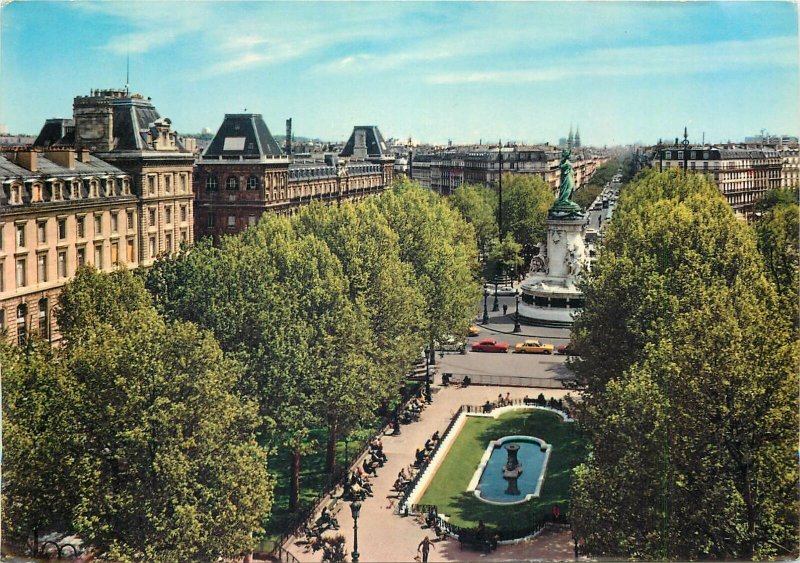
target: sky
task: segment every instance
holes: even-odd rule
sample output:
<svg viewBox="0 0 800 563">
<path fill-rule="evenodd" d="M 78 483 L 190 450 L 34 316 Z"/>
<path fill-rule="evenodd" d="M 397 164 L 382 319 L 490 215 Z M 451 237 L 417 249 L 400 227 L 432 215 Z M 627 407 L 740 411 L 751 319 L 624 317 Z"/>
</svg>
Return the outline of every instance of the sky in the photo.
<svg viewBox="0 0 800 563">
<path fill-rule="evenodd" d="M 95 88 L 124 88 L 129 60 L 130 90 L 151 98 L 161 116 L 169 117 L 180 134 L 218 129 L 225 113 L 260 112 L 273 134 L 283 134 L 286 118 L 293 117 L 294 135 L 346 141 L 354 125 L 378 125 L 384 136 L 432 143 L 493 141 L 554 142 L 579 126 L 583 143 L 599 146 L 673 139 L 688 126 L 690 141 L 725 142 L 761 132 L 798 135 L 800 89 L 798 75 L 798 8 L 794 2 L 742 1 L 680 2 L 210 2 L 72 1 L 8 2 L 0 10 L 0 122 L 12 133 L 37 133 L 47 117 L 72 117 L 72 99 Z"/>
</svg>

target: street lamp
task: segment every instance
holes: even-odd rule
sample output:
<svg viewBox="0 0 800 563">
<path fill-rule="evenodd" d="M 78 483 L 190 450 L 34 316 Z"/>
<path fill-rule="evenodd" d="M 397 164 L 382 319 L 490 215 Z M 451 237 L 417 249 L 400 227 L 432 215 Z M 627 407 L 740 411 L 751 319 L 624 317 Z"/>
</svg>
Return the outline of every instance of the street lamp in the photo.
<svg viewBox="0 0 800 563">
<path fill-rule="evenodd" d="M 492 311 L 495 312 L 499 311 L 498 290 L 499 281 L 498 281 L 496 277 L 494 283 L 495 290 L 495 294 L 494 298 Z"/>
<path fill-rule="evenodd" d="M 425 397 L 426 403 L 430 404 L 432 401 L 430 383 L 430 378 L 431 380 L 429 365 L 430 367 L 429 360 L 429 350 L 425 349 L 426 357 L 426 369 L 425 392 Z"/>
<path fill-rule="evenodd" d="M 519 318 L 519 309 L 520 291 L 518 288 L 515 293 L 515 302 L 516 306 L 515 317 L 515 322 L 513 330 L 514 333 L 517 333 L 521 332 L 521 328 Z"/>
<path fill-rule="evenodd" d="M 688 154 L 689 144 L 687 127 L 685 127 L 684 132 L 684 140 L 680 143 L 683 145 L 684 167 L 684 173 L 688 173 Z"/>
<path fill-rule="evenodd" d="M 489 323 L 488 310 L 487 305 L 489 292 L 488 288 L 484 287 L 484 309 L 482 322 L 484 325 Z"/>
<path fill-rule="evenodd" d="M 361 504 L 358 500 L 354 502 L 352 502 L 350 506 L 354 524 L 354 541 L 353 546 L 352 559 L 353 563 L 357 563 L 359 560 L 358 545 L 357 522 L 361 506 Z"/>
</svg>

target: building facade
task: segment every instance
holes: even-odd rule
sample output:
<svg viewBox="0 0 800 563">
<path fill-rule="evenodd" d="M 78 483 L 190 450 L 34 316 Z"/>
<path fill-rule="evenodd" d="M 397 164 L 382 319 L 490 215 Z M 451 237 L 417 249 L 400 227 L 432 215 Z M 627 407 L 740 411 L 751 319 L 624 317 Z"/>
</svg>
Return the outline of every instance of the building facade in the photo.
<svg viewBox="0 0 800 563">
<path fill-rule="evenodd" d="M 132 192 L 131 176 L 120 169 L 93 156 L 86 149 L 54 148 L 38 151 L 29 148 L 0 152 L 0 332 L 9 341 L 22 343 L 32 333 L 51 341 L 59 338 L 53 312 L 60 290 L 82 265 L 89 264 L 100 270 L 110 271 L 122 263 L 134 268 L 139 264 L 138 199 Z"/>
<path fill-rule="evenodd" d="M 381 192 L 392 184 L 394 159 L 386 156 L 385 143 L 376 126 L 360 126 L 355 128 L 351 137 L 339 155 L 326 154 L 315 159 L 308 155 L 289 157 L 283 154 L 260 114 L 227 114 L 213 139 L 197 163 L 195 171 L 195 237 L 211 236 L 217 239 L 223 235 L 236 233 L 256 223 L 264 213 L 289 214 L 312 201 L 331 202 L 358 199 Z"/>
<path fill-rule="evenodd" d="M 671 168 L 686 169 L 691 172 L 704 174 L 716 183 L 720 191 L 739 217 L 750 220 L 755 210 L 755 204 L 768 191 L 780 188 L 782 180 L 782 159 L 780 153 L 772 147 L 706 146 L 688 145 L 657 148 L 652 165 L 662 170 Z"/>
<path fill-rule="evenodd" d="M 137 262 L 143 266 L 152 265 L 158 255 L 174 253 L 182 243 L 191 244 L 194 238 L 193 183 L 194 155 L 174 130 L 170 119 L 161 117 L 149 98 L 123 90 L 94 90 L 87 96 L 78 96 L 73 101 L 73 120 L 59 119 L 48 120 L 34 143 L 34 147 L 73 147 L 79 150 L 88 150 L 96 157 L 122 170 L 130 176 L 132 193 L 137 197 Z"/>
<path fill-rule="evenodd" d="M 503 174 L 536 175 L 550 186 L 554 193 L 558 191 L 560 176 L 559 166 L 561 151 L 556 147 L 542 147 L 512 146 L 499 149 L 495 147 L 475 147 L 469 150 L 459 149 L 452 149 L 424 155 L 414 155 L 411 166 L 412 180 L 442 195 L 449 195 L 459 186 L 464 183 L 490 186 L 497 185 L 501 168 Z M 584 187 L 589 181 L 599 165 L 606 161 L 607 157 L 574 147 L 571 159 L 575 173 L 576 190 Z"/>
</svg>

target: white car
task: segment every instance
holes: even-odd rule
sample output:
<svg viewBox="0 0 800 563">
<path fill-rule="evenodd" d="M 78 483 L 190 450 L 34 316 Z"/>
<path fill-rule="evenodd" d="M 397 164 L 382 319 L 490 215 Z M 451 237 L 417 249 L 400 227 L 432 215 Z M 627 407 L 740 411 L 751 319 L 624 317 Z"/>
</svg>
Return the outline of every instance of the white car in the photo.
<svg viewBox="0 0 800 563">
<path fill-rule="evenodd" d="M 498 285 L 496 291 L 496 296 L 512 296 L 516 295 L 516 290 L 512 286 L 504 285 Z M 490 295 L 495 295 L 495 284 L 486 283 L 484 287 L 488 291 Z"/>
</svg>

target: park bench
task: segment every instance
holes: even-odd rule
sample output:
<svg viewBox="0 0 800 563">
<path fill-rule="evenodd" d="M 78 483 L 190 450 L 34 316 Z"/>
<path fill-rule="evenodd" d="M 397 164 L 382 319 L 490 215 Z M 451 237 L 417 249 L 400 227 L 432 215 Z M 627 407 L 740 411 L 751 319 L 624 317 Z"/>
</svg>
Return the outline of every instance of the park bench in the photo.
<svg viewBox="0 0 800 563">
<path fill-rule="evenodd" d="M 483 536 L 479 536 L 475 531 L 463 531 L 458 534 L 459 545 L 462 550 L 464 547 L 481 550 L 485 553 L 488 553 L 497 547 L 497 543 L 490 538 Z"/>
</svg>

